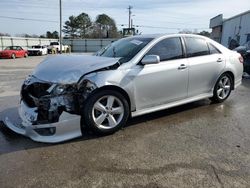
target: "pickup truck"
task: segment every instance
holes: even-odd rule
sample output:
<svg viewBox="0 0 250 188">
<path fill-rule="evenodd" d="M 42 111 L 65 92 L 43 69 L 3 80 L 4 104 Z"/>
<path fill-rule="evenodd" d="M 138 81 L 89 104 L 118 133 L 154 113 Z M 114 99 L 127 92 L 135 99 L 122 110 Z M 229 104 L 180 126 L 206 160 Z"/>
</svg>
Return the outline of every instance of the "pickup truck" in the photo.
<svg viewBox="0 0 250 188">
<path fill-rule="evenodd" d="M 49 46 L 48 47 L 48 53 L 52 53 L 52 50 L 55 49 L 57 53 L 63 51 L 61 52 L 67 52 L 69 48 L 69 46 L 67 45 L 62 45 L 62 50 L 60 48 L 60 43 L 58 42 L 51 42 Z"/>
</svg>

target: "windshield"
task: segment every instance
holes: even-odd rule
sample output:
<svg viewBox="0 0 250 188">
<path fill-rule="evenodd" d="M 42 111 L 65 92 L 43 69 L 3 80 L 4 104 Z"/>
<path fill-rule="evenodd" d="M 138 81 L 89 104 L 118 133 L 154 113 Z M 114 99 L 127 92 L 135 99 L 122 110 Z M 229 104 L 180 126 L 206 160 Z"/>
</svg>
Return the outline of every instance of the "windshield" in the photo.
<svg viewBox="0 0 250 188">
<path fill-rule="evenodd" d="M 135 55 L 149 43 L 154 38 L 152 38 L 133 37 L 129 38 L 121 39 L 111 44 L 97 52 L 96 56 L 111 57 L 119 57 L 120 59 L 119 61 L 122 63 L 127 62 L 132 59 Z"/>
<path fill-rule="evenodd" d="M 4 49 L 6 50 L 17 50 L 17 46 L 9 46 Z"/>
<path fill-rule="evenodd" d="M 42 47 L 40 46 L 32 46 L 32 48 L 38 49 Z"/>
<path fill-rule="evenodd" d="M 50 45 L 59 45 L 59 43 L 57 42 L 51 42 Z"/>
</svg>

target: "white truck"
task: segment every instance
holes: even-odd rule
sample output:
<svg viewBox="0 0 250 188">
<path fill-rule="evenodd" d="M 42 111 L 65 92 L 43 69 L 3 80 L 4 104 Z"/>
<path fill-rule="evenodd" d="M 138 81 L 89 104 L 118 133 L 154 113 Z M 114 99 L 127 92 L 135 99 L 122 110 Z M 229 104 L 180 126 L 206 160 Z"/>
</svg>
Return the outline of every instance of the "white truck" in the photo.
<svg viewBox="0 0 250 188">
<path fill-rule="evenodd" d="M 62 49 L 60 49 L 60 43 L 58 42 L 51 42 L 49 46 L 48 47 L 48 52 L 51 53 L 52 53 L 53 49 L 56 50 L 57 53 L 62 51 L 63 52 L 67 52 L 69 50 L 69 46 L 67 45 L 62 45 Z"/>
</svg>

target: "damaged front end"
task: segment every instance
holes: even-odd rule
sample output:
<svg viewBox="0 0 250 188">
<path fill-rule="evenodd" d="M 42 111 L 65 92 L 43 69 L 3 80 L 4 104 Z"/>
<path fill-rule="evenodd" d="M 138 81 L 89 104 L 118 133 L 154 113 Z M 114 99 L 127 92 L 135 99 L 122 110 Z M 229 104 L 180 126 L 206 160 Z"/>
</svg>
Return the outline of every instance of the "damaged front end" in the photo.
<svg viewBox="0 0 250 188">
<path fill-rule="evenodd" d="M 93 83 L 87 80 L 83 80 L 80 84 L 59 84 L 42 81 L 33 76 L 29 76 L 24 82 L 21 89 L 21 102 L 19 112 L 22 122 L 21 124 L 13 124 L 7 117 L 5 121 L 6 125 L 15 132 L 25 135 L 36 141 L 45 142 L 59 142 L 82 136 L 80 121 L 81 110 L 83 107 L 84 101 L 88 96 L 96 87 Z"/>
</svg>

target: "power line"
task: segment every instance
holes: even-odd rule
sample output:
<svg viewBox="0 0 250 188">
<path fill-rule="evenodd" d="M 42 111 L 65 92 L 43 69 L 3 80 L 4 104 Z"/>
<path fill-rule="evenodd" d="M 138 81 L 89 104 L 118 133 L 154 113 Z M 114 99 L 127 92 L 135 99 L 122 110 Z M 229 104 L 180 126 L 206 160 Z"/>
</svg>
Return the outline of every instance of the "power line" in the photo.
<svg viewBox="0 0 250 188">
<path fill-rule="evenodd" d="M 45 22 L 49 22 L 58 23 L 58 21 L 49 20 L 39 19 L 24 18 L 20 17 L 16 17 L 4 16 L 0 16 L 0 18 L 11 19 L 17 20 L 30 21 Z"/>
<path fill-rule="evenodd" d="M 34 8 L 40 8 L 53 9 L 57 9 L 57 7 L 53 6 L 52 6 L 51 2 L 50 5 L 48 6 L 47 7 L 48 3 L 43 4 L 45 3 L 39 4 L 41 3 L 35 4 L 37 3 L 32 2 L 32 4 L 24 2 L 1 2 L 0 0 L 0 3 L 1 7 L 8 8 L 15 8 L 17 6 L 21 7 Z"/>
<path fill-rule="evenodd" d="M 149 28 L 160 29 L 169 29 L 174 30 L 189 29 L 210 29 L 208 28 L 203 27 L 205 28 L 202 28 L 196 27 L 190 28 L 182 27 L 184 28 L 180 27 L 175 27 L 177 28 L 171 27 L 167 27 L 157 26 L 143 25 L 135 25 L 135 27 Z M 117 25 L 122 26 L 126 25 L 128 24 L 119 24 Z"/>
<path fill-rule="evenodd" d="M 139 18 L 135 19 L 141 21 L 146 22 L 150 22 L 157 23 L 162 24 L 160 23 L 167 24 L 176 24 L 181 25 L 185 24 L 194 25 L 200 25 L 196 23 L 195 23 L 188 21 L 190 22 L 182 22 L 168 21 L 155 20 L 145 19 L 139 19 L 141 18 L 137 19 Z"/>
</svg>

